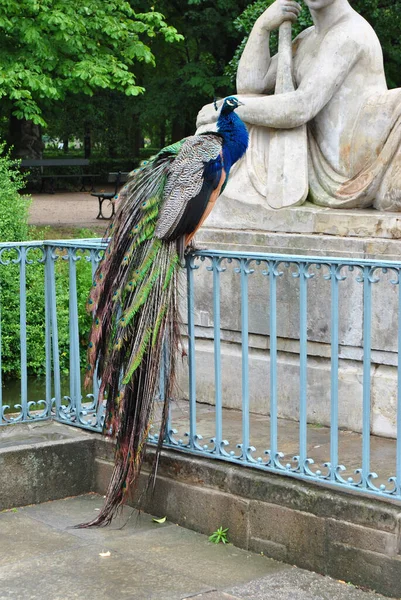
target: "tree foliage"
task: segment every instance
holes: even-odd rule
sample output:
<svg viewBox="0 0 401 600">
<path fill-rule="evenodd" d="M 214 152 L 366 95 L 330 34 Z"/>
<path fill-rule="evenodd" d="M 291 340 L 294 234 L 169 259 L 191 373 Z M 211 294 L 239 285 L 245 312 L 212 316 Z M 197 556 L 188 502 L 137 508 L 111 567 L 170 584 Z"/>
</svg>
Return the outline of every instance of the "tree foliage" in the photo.
<svg viewBox="0 0 401 600">
<path fill-rule="evenodd" d="M 67 0 L 0 0 L 0 50 L 2 58 L 0 66 L 0 97 L 8 100 L 11 104 L 14 115 L 21 119 L 31 119 L 34 123 L 44 125 L 42 106 L 48 102 L 64 100 L 68 94 L 83 94 L 91 96 L 99 89 L 113 89 L 130 96 L 136 96 L 144 90 L 137 82 L 132 66 L 139 62 L 154 64 L 155 60 L 150 43 L 160 38 L 165 42 L 173 42 L 181 39 L 175 28 L 167 25 L 162 14 L 153 10 L 146 12 L 136 12 L 127 0 Z"/>
<path fill-rule="evenodd" d="M 135 103 L 138 116 L 143 128 L 153 128 L 153 137 L 157 140 L 156 130 L 162 139 L 166 128 L 174 140 L 194 132 L 196 114 L 203 104 L 210 102 L 214 96 L 223 96 L 230 92 L 230 80 L 225 72 L 225 68 L 241 38 L 233 23 L 235 18 L 243 11 L 247 4 L 246 0 L 157 0 L 157 8 L 166 15 L 166 19 L 184 35 L 184 43 L 174 43 L 165 48 L 162 57 L 160 50 L 156 48 L 159 42 L 155 44 L 155 52 L 159 58 L 155 69 L 144 67 L 142 83 L 148 92 Z"/>
</svg>

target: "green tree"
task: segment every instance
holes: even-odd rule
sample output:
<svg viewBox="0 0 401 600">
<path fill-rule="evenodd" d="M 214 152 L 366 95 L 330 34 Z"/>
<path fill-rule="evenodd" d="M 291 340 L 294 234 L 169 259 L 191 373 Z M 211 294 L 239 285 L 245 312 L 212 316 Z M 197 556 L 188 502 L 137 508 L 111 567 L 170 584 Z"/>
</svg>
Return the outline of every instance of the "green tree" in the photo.
<svg viewBox="0 0 401 600">
<path fill-rule="evenodd" d="M 184 43 L 172 43 L 161 52 L 159 39 L 155 41 L 154 49 L 158 59 L 155 69 L 151 69 L 144 64 L 142 82 L 148 93 L 135 101 L 135 109 L 142 129 L 149 133 L 152 139 L 152 145 L 160 146 L 169 141 L 179 139 L 194 132 L 196 115 L 202 105 L 211 101 L 214 96 L 223 96 L 229 93 L 231 85 L 229 77 L 225 73 L 226 66 L 241 39 L 241 35 L 233 25 L 234 19 L 243 11 L 247 4 L 247 0 L 162 0 L 156 0 L 155 5 L 165 15 L 168 22 L 175 26 L 184 36 Z"/>
<path fill-rule="evenodd" d="M 182 39 L 175 28 L 167 25 L 162 14 L 153 10 L 146 12 L 136 12 L 128 1 L 120 0 L 87 0 L 83 3 L 79 0 L 0 0 L 0 52 L 2 58 L 0 68 L 2 110 L 8 109 L 15 118 L 29 120 L 35 125 L 45 125 L 42 108 L 52 101 L 63 101 L 70 94 L 92 96 L 99 88 L 116 90 L 128 96 L 136 96 L 143 92 L 143 87 L 137 83 L 133 67 L 139 62 L 155 64 L 155 57 L 150 44 L 160 38 L 165 42 L 174 42 Z"/>
</svg>

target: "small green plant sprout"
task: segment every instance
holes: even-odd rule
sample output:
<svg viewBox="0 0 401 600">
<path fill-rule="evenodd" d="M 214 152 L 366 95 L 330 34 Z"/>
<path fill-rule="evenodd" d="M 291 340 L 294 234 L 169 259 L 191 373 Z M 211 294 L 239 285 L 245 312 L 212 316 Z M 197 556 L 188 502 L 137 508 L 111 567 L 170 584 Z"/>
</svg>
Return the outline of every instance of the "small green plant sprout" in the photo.
<svg viewBox="0 0 401 600">
<path fill-rule="evenodd" d="M 227 536 L 228 528 L 223 529 L 222 525 L 218 529 L 209 536 L 209 540 L 213 543 L 217 544 L 221 542 L 224 544 L 228 544 L 228 538 Z"/>
</svg>

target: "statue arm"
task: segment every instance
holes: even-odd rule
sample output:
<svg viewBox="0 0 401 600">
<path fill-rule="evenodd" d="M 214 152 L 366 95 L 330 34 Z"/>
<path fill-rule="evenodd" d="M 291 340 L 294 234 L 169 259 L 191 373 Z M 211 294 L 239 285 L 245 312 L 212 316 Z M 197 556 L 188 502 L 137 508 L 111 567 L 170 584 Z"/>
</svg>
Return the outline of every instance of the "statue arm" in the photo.
<svg viewBox="0 0 401 600">
<path fill-rule="evenodd" d="M 330 100 L 342 84 L 353 67 L 360 57 L 362 50 L 354 40 L 345 33 L 342 35 L 332 31 L 326 39 L 304 76 L 297 90 L 289 93 L 254 98 L 244 97 L 245 105 L 238 108 L 237 113 L 245 122 L 255 125 L 287 129 L 297 127 L 306 123 L 315 117 Z"/>
<path fill-rule="evenodd" d="M 300 13 L 301 9 L 300 5 L 294 0 L 277 0 L 268 7 L 256 21 L 252 29 L 239 63 L 237 77 L 237 92 L 240 94 L 257 94 L 274 92 L 277 68 L 277 56 L 271 58 L 269 46 L 270 32 L 278 28 L 285 21 L 295 22 Z"/>
<path fill-rule="evenodd" d="M 273 92 L 275 83 L 277 67 L 277 56 L 271 59 L 269 45 L 270 32 L 262 27 L 257 21 L 250 35 L 240 60 L 238 67 L 236 86 L 238 94 L 256 94 Z"/>
</svg>

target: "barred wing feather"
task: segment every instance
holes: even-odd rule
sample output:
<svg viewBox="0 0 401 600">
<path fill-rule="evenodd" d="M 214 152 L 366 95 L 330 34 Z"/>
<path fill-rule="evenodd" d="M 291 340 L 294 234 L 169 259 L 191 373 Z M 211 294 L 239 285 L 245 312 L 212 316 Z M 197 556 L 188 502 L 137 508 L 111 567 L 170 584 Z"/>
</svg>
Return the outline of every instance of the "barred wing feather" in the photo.
<svg viewBox="0 0 401 600">
<path fill-rule="evenodd" d="M 163 196 L 163 204 L 155 234 L 159 239 L 169 239 L 175 232 L 190 201 L 199 195 L 205 182 L 205 169 L 208 164 L 219 159 L 222 149 L 222 138 L 215 134 L 207 134 L 200 136 L 193 136 L 186 139 L 178 155 L 171 164 Z"/>
</svg>

